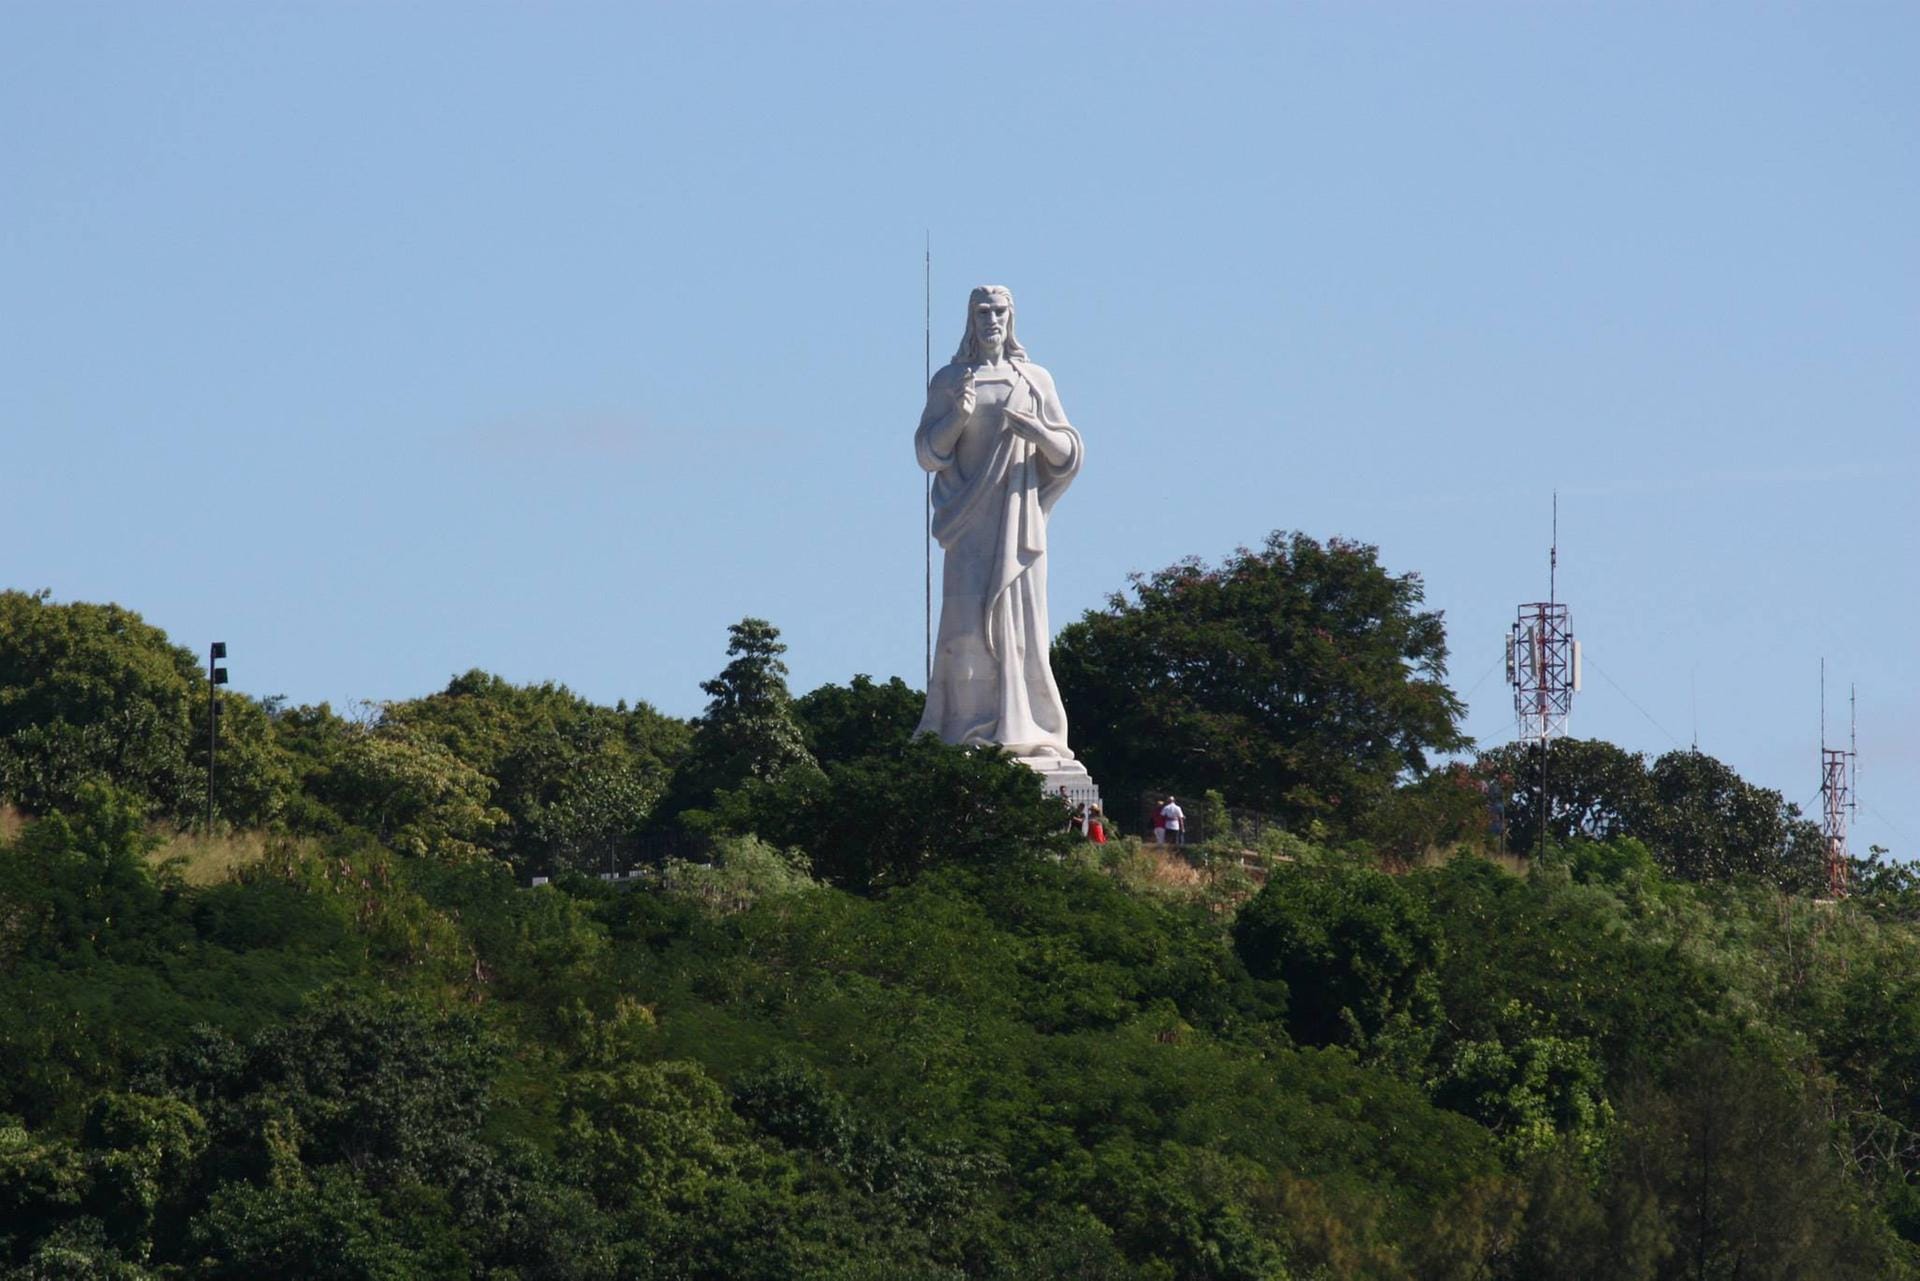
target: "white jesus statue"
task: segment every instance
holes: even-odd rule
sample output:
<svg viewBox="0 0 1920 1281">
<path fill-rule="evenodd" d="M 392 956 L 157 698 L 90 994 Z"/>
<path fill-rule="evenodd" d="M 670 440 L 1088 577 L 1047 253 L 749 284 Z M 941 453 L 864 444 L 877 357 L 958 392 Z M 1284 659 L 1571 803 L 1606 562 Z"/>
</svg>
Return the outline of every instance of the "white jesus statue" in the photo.
<svg viewBox="0 0 1920 1281">
<path fill-rule="evenodd" d="M 1047 527 L 1050 511 L 1082 466 L 1083 446 L 1079 432 L 1068 422 L 1049 373 L 1031 361 L 1015 337 L 1013 300 L 1005 287 L 983 285 L 970 295 L 966 332 L 955 358 L 933 376 L 915 440 L 918 462 L 934 475 L 932 531 L 944 552 L 940 625 L 921 730 L 956 745 L 997 745 L 1044 772 L 1065 770 L 1084 775 L 1069 749 L 1065 711 L 1050 667 L 1047 595 Z"/>
</svg>

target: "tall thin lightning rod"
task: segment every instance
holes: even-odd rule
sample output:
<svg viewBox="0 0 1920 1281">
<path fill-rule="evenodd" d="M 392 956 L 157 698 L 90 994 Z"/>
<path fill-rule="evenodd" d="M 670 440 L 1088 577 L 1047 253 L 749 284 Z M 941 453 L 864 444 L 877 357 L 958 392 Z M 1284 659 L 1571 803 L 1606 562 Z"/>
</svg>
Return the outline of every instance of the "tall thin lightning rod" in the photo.
<svg viewBox="0 0 1920 1281">
<path fill-rule="evenodd" d="M 1849 792 L 1849 805 L 1850 819 L 1857 820 L 1858 780 L 1859 770 L 1857 748 L 1857 687 L 1850 684 L 1849 695 L 1849 770 L 1851 777 Z"/>
<path fill-rule="evenodd" d="M 925 475 L 924 532 L 925 576 L 924 585 L 925 605 L 925 678 L 930 690 L 931 680 L 932 618 L 931 611 L 931 572 L 932 472 Z M 931 341 L 930 337 L 931 293 L 930 228 L 926 233 L 923 284 L 923 390 L 931 385 Z"/>
<path fill-rule="evenodd" d="M 1826 740 L 1825 735 L 1826 725 L 1825 682 L 1825 661 L 1823 656 L 1820 661 L 1820 744 L 1824 763 L 1826 748 Z"/>
<path fill-rule="evenodd" d="M 1549 604 L 1557 602 L 1557 489 L 1552 496 L 1552 535 L 1550 547 L 1550 583 Z"/>
</svg>

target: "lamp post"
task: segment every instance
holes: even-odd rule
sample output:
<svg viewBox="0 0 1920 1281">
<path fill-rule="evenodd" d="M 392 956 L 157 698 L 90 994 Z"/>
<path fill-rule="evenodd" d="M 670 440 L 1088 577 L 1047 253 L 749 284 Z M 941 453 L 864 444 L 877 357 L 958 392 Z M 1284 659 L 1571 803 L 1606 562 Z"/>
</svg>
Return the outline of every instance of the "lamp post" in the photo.
<svg viewBox="0 0 1920 1281">
<path fill-rule="evenodd" d="M 217 741 L 217 728 L 220 709 L 218 693 L 219 687 L 228 683 L 228 673 L 225 667 L 217 664 L 227 656 L 226 642 L 212 642 L 210 649 L 208 673 L 209 681 L 208 743 L 209 747 L 206 813 L 206 831 L 210 837 L 213 829 Z"/>
</svg>

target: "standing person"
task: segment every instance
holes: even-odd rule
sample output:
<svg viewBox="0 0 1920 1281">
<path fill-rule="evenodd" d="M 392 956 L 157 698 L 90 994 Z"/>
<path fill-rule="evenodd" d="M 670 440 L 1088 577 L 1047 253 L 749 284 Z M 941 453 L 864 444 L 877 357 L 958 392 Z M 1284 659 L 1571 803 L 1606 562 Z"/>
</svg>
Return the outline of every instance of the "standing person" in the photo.
<svg viewBox="0 0 1920 1281">
<path fill-rule="evenodd" d="M 1156 845 L 1164 844 L 1166 840 L 1166 820 L 1164 812 L 1164 802 L 1152 806 L 1153 817 L 1152 821 L 1153 831 L 1153 840 Z"/>
<path fill-rule="evenodd" d="M 1095 803 L 1089 811 L 1088 822 L 1088 838 L 1092 843 L 1103 844 L 1107 841 L 1104 819 L 1101 807 Z"/>
<path fill-rule="evenodd" d="M 1184 844 L 1184 812 L 1178 805 L 1174 797 L 1169 796 L 1160 812 L 1160 816 L 1164 823 L 1168 841 L 1178 846 Z"/>
</svg>

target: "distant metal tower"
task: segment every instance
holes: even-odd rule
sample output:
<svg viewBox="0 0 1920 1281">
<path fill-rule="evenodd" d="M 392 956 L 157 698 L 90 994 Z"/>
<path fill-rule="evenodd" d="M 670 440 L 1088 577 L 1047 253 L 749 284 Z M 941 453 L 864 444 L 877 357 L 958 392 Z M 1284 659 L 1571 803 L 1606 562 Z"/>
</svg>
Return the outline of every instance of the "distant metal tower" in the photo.
<svg viewBox="0 0 1920 1281">
<path fill-rule="evenodd" d="M 1845 897 L 1850 890 L 1850 866 L 1847 848 L 1849 822 L 1856 809 L 1857 756 L 1855 730 L 1855 696 L 1851 688 L 1849 698 L 1849 745 L 1847 749 L 1828 748 L 1826 738 L 1824 658 L 1821 667 L 1821 770 L 1822 824 L 1827 888 L 1833 898 Z"/>
<path fill-rule="evenodd" d="M 1521 605 L 1506 644 L 1506 674 L 1513 691 L 1519 739 L 1542 742 L 1565 734 L 1574 696 L 1581 687 L 1581 647 L 1571 632 L 1568 606 L 1557 601 L 1557 494 L 1554 507 L 1554 540 L 1550 555 L 1550 600 Z"/>
<path fill-rule="evenodd" d="M 1565 734 L 1573 700 L 1581 685 L 1580 645 L 1571 633 L 1568 606 L 1552 601 L 1521 605 L 1507 643 L 1507 677 L 1513 688 L 1518 734 L 1522 740 L 1542 742 Z"/>
<path fill-rule="evenodd" d="M 1547 777 L 1548 740 L 1565 734 L 1575 693 L 1581 688 L 1580 645 L 1571 632 L 1568 606 L 1557 602 L 1557 492 L 1553 504 L 1553 535 L 1550 551 L 1549 600 L 1521 605 L 1506 643 L 1506 677 L 1513 690 L 1519 740 L 1538 742 L 1540 755 L 1539 811 L 1540 815 L 1540 849 L 1544 855 L 1551 816 Z"/>
</svg>

